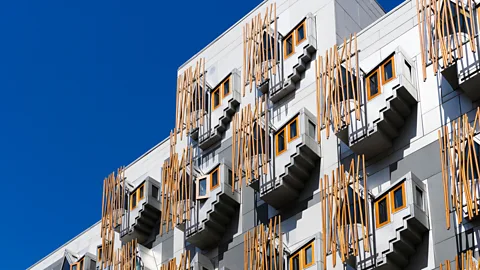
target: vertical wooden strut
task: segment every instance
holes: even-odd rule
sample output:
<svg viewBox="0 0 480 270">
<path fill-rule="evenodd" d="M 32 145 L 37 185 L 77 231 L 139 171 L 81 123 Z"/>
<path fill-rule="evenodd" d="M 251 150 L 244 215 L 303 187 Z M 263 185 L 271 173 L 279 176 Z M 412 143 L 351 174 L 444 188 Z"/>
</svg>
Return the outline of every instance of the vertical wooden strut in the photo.
<svg viewBox="0 0 480 270">
<path fill-rule="evenodd" d="M 468 250 L 458 255 L 456 255 L 454 265 L 455 263 L 455 270 L 476 270 L 480 268 L 479 264 L 475 263 L 473 251 L 472 250 Z M 449 260 L 445 260 L 444 264 L 440 263 L 439 269 L 445 269 L 443 268 L 444 266 L 446 270 L 453 270 L 453 268 L 451 268 L 451 264 Z"/>
<path fill-rule="evenodd" d="M 319 185 L 321 190 L 320 195 L 321 219 L 322 229 L 323 253 L 322 255 L 324 263 L 329 252 L 333 252 L 333 267 L 336 267 L 336 262 L 337 242 L 342 264 L 351 255 L 358 256 L 360 249 L 360 240 L 363 240 L 363 250 L 369 253 L 370 247 L 368 221 L 367 197 L 367 179 L 365 171 L 365 161 L 363 156 L 358 156 L 356 164 L 354 159 L 351 162 L 348 170 L 342 165 L 331 173 L 331 178 L 327 175 L 320 179 Z M 360 189 L 360 183 L 362 177 L 363 183 L 363 193 Z M 358 229 L 358 225 L 361 225 L 361 234 Z M 323 269 L 327 269 L 326 262 Z M 361 167 L 364 171 L 359 171 Z"/>
<path fill-rule="evenodd" d="M 105 178 L 103 183 L 102 204 L 101 232 L 102 244 L 102 250 L 103 254 L 101 259 L 103 268 L 113 265 L 114 247 L 114 243 L 115 233 L 114 228 L 122 224 L 122 218 L 125 211 L 124 207 L 125 203 L 125 183 L 124 168 L 122 167 L 118 169 L 116 175 L 113 171 L 107 178 Z"/>
<path fill-rule="evenodd" d="M 137 258 L 138 253 L 137 246 L 137 239 L 133 239 L 133 240 L 125 244 L 114 253 L 114 259 L 112 264 L 113 266 L 112 270 L 136 270 L 137 268 L 136 264 L 137 262 L 136 258 Z"/>
<path fill-rule="evenodd" d="M 334 46 L 325 52 L 325 56 L 319 56 L 316 61 L 316 89 L 317 111 L 317 134 L 321 134 L 318 131 L 321 127 L 326 126 L 326 135 L 328 139 L 330 134 L 330 123 L 335 133 L 346 126 L 352 121 L 351 114 L 354 110 L 356 120 L 360 120 L 361 95 L 359 81 L 358 51 L 356 33 L 354 36 L 350 35 L 349 39 L 345 39 L 341 47 Z M 321 136 L 316 139 L 320 142 Z"/>
<path fill-rule="evenodd" d="M 268 225 L 260 224 L 244 234 L 244 270 L 282 270 L 283 266 L 283 249 L 281 225 L 281 216 L 276 216 L 270 219 Z"/>
<path fill-rule="evenodd" d="M 176 142 L 177 137 L 177 133 L 180 133 L 180 137 L 182 140 L 184 131 L 188 134 L 189 132 L 203 124 L 206 113 L 205 106 L 207 96 L 206 85 L 205 59 L 200 57 L 197 62 L 185 70 L 177 79 L 176 104 L 176 117 L 174 133 L 174 142 Z"/>
<path fill-rule="evenodd" d="M 247 185 L 251 183 L 254 179 L 258 180 L 268 173 L 268 158 L 267 154 L 269 149 L 268 140 L 269 133 L 268 130 L 268 121 L 265 117 L 267 112 L 266 97 L 264 95 L 257 100 L 253 109 L 249 104 L 243 108 L 233 116 L 232 123 L 232 178 L 233 180 L 232 191 L 236 190 L 234 184 L 238 182 L 238 189 L 241 189 L 244 177 Z"/>
<path fill-rule="evenodd" d="M 278 56 L 277 51 L 278 35 L 277 31 L 276 10 L 276 2 L 266 6 L 264 15 L 262 16 L 261 12 L 252 17 L 251 21 L 246 23 L 246 24 L 243 28 L 243 66 L 242 95 L 245 96 L 245 87 L 249 85 L 249 91 L 252 92 L 252 89 L 256 89 L 259 85 L 269 79 L 271 75 L 276 75 L 277 71 L 277 60 Z"/>
<path fill-rule="evenodd" d="M 464 58 L 464 43 L 469 44 L 472 52 L 476 51 L 475 37 L 477 33 L 476 27 L 474 27 L 473 20 L 475 15 L 473 6 L 475 6 L 473 0 L 456 0 L 455 2 L 448 0 L 416 0 L 417 15 L 422 65 L 422 72 L 424 81 L 427 79 L 426 68 L 430 63 L 433 64 L 433 68 L 435 75 L 439 70 L 438 59 L 443 58 L 443 69 L 455 63 L 459 59 Z"/>
<path fill-rule="evenodd" d="M 466 114 L 455 121 L 452 121 L 450 131 L 447 125 L 443 126 L 441 131 L 438 132 L 438 137 L 440 152 L 440 158 L 442 173 L 442 181 L 444 193 L 444 200 L 446 223 L 447 229 L 450 229 L 450 212 L 455 212 L 457 216 L 457 224 L 461 223 L 466 213 L 467 218 L 471 219 L 479 214 L 478 204 L 479 194 L 478 195 L 480 168 L 477 155 L 478 148 L 477 144 L 474 140 L 477 122 L 480 116 L 480 107 L 477 111 L 472 125 Z M 451 198 L 451 205 L 449 198 Z"/>
<path fill-rule="evenodd" d="M 177 260 L 176 257 L 175 257 L 171 259 L 167 262 L 161 265 L 160 270 L 190 270 L 190 251 L 185 251 L 180 255 L 180 259 L 177 264 Z"/>
<path fill-rule="evenodd" d="M 170 136 L 170 157 L 164 163 L 162 167 L 161 177 L 162 181 L 161 183 L 160 200 L 161 209 L 160 224 L 160 235 L 163 235 L 164 229 L 166 233 L 175 228 L 176 225 L 184 223 L 186 220 L 190 220 L 190 201 L 192 197 L 193 187 L 191 172 L 193 150 L 192 146 L 187 146 L 180 155 L 176 153 L 175 146 L 173 140 L 173 131 Z"/>
</svg>

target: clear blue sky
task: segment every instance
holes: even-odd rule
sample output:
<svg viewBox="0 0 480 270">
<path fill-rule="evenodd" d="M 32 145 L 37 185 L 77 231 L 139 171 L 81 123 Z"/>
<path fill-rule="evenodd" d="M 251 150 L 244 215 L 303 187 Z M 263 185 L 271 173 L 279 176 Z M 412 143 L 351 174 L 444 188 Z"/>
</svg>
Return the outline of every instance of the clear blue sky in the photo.
<svg viewBox="0 0 480 270">
<path fill-rule="evenodd" d="M 0 250 L 1 269 L 25 269 L 100 219 L 102 179 L 119 166 L 126 165 L 167 136 L 173 125 L 176 81 L 176 71 L 178 67 L 258 4 L 260 0 L 227 1 L 223 0 L 195 1 L 188 0 L 180 1 L 137 1 L 114 0 L 91 1 L 20 1 L 2 1 L 0 8 L 0 85 L 2 96 L 0 100 L 0 145 L 2 185 L 0 230 L 3 234 Z M 382 5 L 388 11 L 402 0 L 382 0 Z"/>
</svg>

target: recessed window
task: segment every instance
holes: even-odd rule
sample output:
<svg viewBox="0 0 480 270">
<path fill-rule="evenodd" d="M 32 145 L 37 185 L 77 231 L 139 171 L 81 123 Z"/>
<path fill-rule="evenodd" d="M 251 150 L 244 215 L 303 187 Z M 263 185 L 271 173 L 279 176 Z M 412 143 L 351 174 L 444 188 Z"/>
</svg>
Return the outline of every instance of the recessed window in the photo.
<svg viewBox="0 0 480 270">
<path fill-rule="evenodd" d="M 212 190 L 219 186 L 219 167 L 215 168 L 210 174 L 210 190 Z"/>
<path fill-rule="evenodd" d="M 394 56 L 393 56 L 385 62 L 382 66 L 381 68 L 382 72 L 382 84 L 385 84 L 390 81 L 394 79 L 395 77 L 394 57 Z"/>
<path fill-rule="evenodd" d="M 102 254 L 103 256 L 102 251 L 102 247 L 100 246 L 101 247 L 97 247 L 97 260 L 99 263 L 102 259 Z"/>
<path fill-rule="evenodd" d="M 313 264 L 314 262 L 314 257 L 313 242 L 307 246 L 304 250 L 304 267 L 307 267 Z"/>
<path fill-rule="evenodd" d="M 137 205 L 137 197 L 136 193 L 137 194 L 135 190 L 130 196 L 130 209 L 133 210 Z"/>
<path fill-rule="evenodd" d="M 299 134 L 298 118 L 296 118 L 288 124 L 289 135 L 288 140 L 289 142 L 297 138 L 298 138 Z"/>
<path fill-rule="evenodd" d="M 220 92 L 220 88 L 216 88 L 212 93 L 212 110 L 215 110 L 221 103 Z"/>
<path fill-rule="evenodd" d="M 153 185 L 152 186 L 152 197 L 158 200 L 159 199 L 158 196 L 159 192 L 159 188 L 157 186 Z"/>
<path fill-rule="evenodd" d="M 83 265 L 84 267 L 84 259 L 82 256 L 82 259 L 75 263 L 70 266 L 70 270 L 82 270 L 84 269 Z"/>
<path fill-rule="evenodd" d="M 233 187 L 233 183 L 232 172 L 229 168 L 228 170 L 228 174 L 227 177 L 228 181 L 227 181 L 229 185 Z"/>
<path fill-rule="evenodd" d="M 389 223 L 390 217 L 388 201 L 388 193 L 378 201 L 375 203 L 376 217 L 376 227 L 379 228 Z"/>
<path fill-rule="evenodd" d="M 304 20 L 296 29 L 296 45 L 300 44 L 302 42 L 306 39 L 305 22 Z"/>
<path fill-rule="evenodd" d="M 284 56 L 285 60 L 287 58 L 294 53 L 294 32 L 293 32 L 287 36 L 284 40 Z"/>
<path fill-rule="evenodd" d="M 205 175 L 207 176 L 203 176 L 197 179 L 196 187 L 197 191 L 197 199 L 203 199 L 208 198 L 208 187 L 209 189 L 208 183 L 209 175 Z"/>
<path fill-rule="evenodd" d="M 144 198 L 144 184 L 142 184 L 139 189 L 138 200 L 140 200 Z"/>
<path fill-rule="evenodd" d="M 379 81 L 378 70 L 376 70 L 367 77 L 367 90 L 368 100 L 370 100 L 372 99 L 381 93 L 380 90 L 379 85 Z"/>
<path fill-rule="evenodd" d="M 290 261 L 290 269 L 295 270 L 302 270 L 307 268 L 313 265 L 315 261 L 314 250 L 314 242 L 312 241 L 306 245 L 291 256 Z"/>
<path fill-rule="evenodd" d="M 290 261 L 290 265 L 292 270 L 300 270 L 300 257 L 298 253 L 297 255 L 293 256 Z"/>
<path fill-rule="evenodd" d="M 308 127 L 309 125 L 308 132 L 309 136 L 313 138 L 314 140 L 316 137 L 316 125 L 310 120 L 308 120 L 308 125 L 309 123 Z"/>
<path fill-rule="evenodd" d="M 143 184 L 137 188 L 130 196 L 130 209 L 133 210 L 139 203 L 139 201 L 143 199 L 145 194 L 145 191 L 144 184 Z"/>
<path fill-rule="evenodd" d="M 69 269 L 74 270 L 79 270 L 77 268 L 77 264 L 71 265 L 71 268 Z"/>
<path fill-rule="evenodd" d="M 222 85 L 223 89 L 223 97 L 224 97 L 230 94 L 230 80 L 228 79 L 225 81 L 224 81 Z"/>
<path fill-rule="evenodd" d="M 392 208 L 392 212 L 394 213 L 404 208 L 405 208 L 406 204 L 405 197 L 405 182 L 403 182 L 403 183 L 391 191 L 392 197 L 392 201 L 393 203 Z"/>
<path fill-rule="evenodd" d="M 416 202 L 417 206 L 419 206 L 422 210 L 423 208 L 423 191 L 418 187 L 416 187 Z"/>
<path fill-rule="evenodd" d="M 276 136 L 276 146 L 277 144 L 276 151 L 276 155 L 278 155 L 282 153 L 286 150 L 286 144 L 285 129 L 282 129 Z"/>
</svg>

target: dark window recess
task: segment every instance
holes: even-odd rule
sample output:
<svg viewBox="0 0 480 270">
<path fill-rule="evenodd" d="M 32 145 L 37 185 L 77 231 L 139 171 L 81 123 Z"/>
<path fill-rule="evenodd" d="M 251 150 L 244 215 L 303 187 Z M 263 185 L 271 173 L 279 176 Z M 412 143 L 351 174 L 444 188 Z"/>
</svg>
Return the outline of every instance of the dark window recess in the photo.
<svg viewBox="0 0 480 270">
<path fill-rule="evenodd" d="M 423 208 L 423 191 L 421 190 L 417 187 L 416 188 L 416 202 L 417 206 L 419 206 L 422 210 Z"/>
<path fill-rule="evenodd" d="M 214 187 L 218 185 L 218 170 L 214 170 L 216 171 L 212 174 L 212 180 L 211 178 L 212 183 L 211 186 Z"/>
<path fill-rule="evenodd" d="M 227 81 L 223 83 L 223 91 L 224 89 L 223 95 L 225 96 L 229 94 L 230 92 L 229 85 L 230 87 L 230 80 L 227 80 Z"/>
<path fill-rule="evenodd" d="M 131 200 L 132 209 L 136 207 L 137 203 L 136 198 L 137 197 L 133 196 L 132 195 Z"/>
<path fill-rule="evenodd" d="M 297 33 L 297 39 L 298 41 L 302 41 L 305 37 L 305 29 L 303 24 L 298 28 Z"/>
<path fill-rule="evenodd" d="M 369 82 L 369 91 L 370 96 L 373 96 L 379 93 L 378 84 L 378 75 L 377 71 L 368 78 Z"/>
<path fill-rule="evenodd" d="M 379 221 L 378 223 L 381 224 L 388 221 L 388 214 L 389 214 L 387 210 L 387 199 L 386 197 L 379 201 L 378 203 Z"/>
<path fill-rule="evenodd" d="M 300 270 L 300 268 L 299 255 L 297 255 L 293 258 L 292 259 L 291 263 L 291 267 L 292 269 L 290 270 Z"/>
<path fill-rule="evenodd" d="M 228 184 L 231 186 L 233 186 L 233 183 L 232 172 L 229 168 L 228 171 L 228 176 L 227 174 Z"/>
<path fill-rule="evenodd" d="M 289 124 L 289 139 L 292 139 L 296 137 L 297 135 L 297 120 L 295 120 Z"/>
<path fill-rule="evenodd" d="M 152 197 L 158 200 L 159 198 L 158 199 L 159 188 L 153 185 L 152 186 Z"/>
<path fill-rule="evenodd" d="M 340 97 L 341 100 L 353 99 L 354 98 L 354 94 L 353 89 L 356 85 L 356 76 L 351 73 L 353 72 L 347 72 L 347 71 L 342 65 L 341 70 L 341 76 L 342 74 L 341 81 L 342 79 L 341 85 L 343 88 L 343 96 Z"/>
<path fill-rule="evenodd" d="M 277 144 L 278 142 L 278 152 L 280 152 L 284 150 L 285 150 L 285 137 L 284 130 L 282 130 L 278 135 Z"/>
<path fill-rule="evenodd" d="M 309 125 L 308 132 L 309 136 L 315 139 L 316 137 L 316 125 L 310 120 L 308 120 L 308 125 L 309 123 L 308 127 Z"/>
<path fill-rule="evenodd" d="M 396 209 L 402 207 L 404 205 L 403 198 L 403 186 L 394 191 L 394 208 Z"/>
<path fill-rule="evenodd" d="M 214 94 L 214 108 L 218 106 L 219 106 L 220 100 L 220 95 L 219 91 L 215 91 Z"/>
<path fill-rule="evenodd" d="M 144 197 L 144 187 L 143 184 L 140 188 L 139 193 L 139 197 L 142 198 Z"/>
<path fill-rule="evenodd" d="M 348 189 L 348 194 L 349 198 L 348 199 L 350 211 L 349 210 L 351 224 L 352 223 L 354 223 L 355 219 L 355 217 L 353 213 L 355 213 L 356 217 L 357 224 L 362 222 L 361 221 L 361 217 L 363 216 L 363 220 L 365 220 L 365 212 L 361 213 L 359 205 L 362 205 L 362 208 L 364 208 L 364 201 L 362 197 L 357 193 L 354 197 L 354 192 L 352 188 L 350 186 Z M 348 201 L 344 200 L 345 204 Z M 355 205 L 354 202 L 354 198 L 355 200 Z M 348 219 L 347 217 L 347 221 L 348 223 Z"/>
<path fill-rule="evenodd" d="M 293 35 L 290 35 L 286 40 L 286 54 L 287 56 L 291 54 L 292 52 L 293 54 Z"/>
</svg>

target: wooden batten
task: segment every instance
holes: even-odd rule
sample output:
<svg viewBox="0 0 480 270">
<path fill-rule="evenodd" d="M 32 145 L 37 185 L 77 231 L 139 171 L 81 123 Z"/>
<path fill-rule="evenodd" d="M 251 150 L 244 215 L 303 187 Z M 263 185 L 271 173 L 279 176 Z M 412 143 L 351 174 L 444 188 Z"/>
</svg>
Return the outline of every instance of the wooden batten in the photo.
<svg viewBox="0 0 480 270">
<path fill-rule="evenodd" d="M 233 116 L 232 123 L 232 177 L 233 181 L 232 190 L 234 192 L 236 183 L 238 183 L 238 189 L 241 189 L 244 178 L 248 186 L 254 179 L 259 179 L 268 173 L 268 158 L 266 154 L 269 148 L 269 138 L 267 115 L 267 101 L 265 96 L 261 96 L 255 103 L 253 109 L 250 103 Z"/>
<path fill-rule="evenodd" d="M 446 260 L 444 263 L 440 263 L 439 268 L 441 270 L 445 269 L 446 270 L 476 270 L 480 268 L 479 264 L 475 262 L 475 259 L 474 254 L 472 250 L 468 250 L 458 255 L 456 255 L 455 258 L 454 265 L 452 266 L 450 261 Z"/>
<path fill-rule="evenodd" d="M 245 96 L 245 89 L 248 84 L 250 93 L 262 83 L 270 78 L 271 75 L 276 75 L 278 59 L 277 48 L 278 39 L 276 13 L 276 3 L 268 4 L 263 15 L 263 17 L 261 12 L 254 16 L 252 18 L 243 28 L 243 65 L 242 96 Z M 267 51 L 272 52 L 273 50 L 272 56 L 269 58 Z M 273 39 L 264 39 L 264 34 Z"/>
<path fill-rule="evenodd" d="M 326 133 L 327 139 L 330 135 L 330 124 L 335 133 L 351 123 L 350 115 L 352 112 L 351 103 L 353 103 L 355 114 L 355 119 L 360 120 L 361 93 L 359 81 L 359 67 L 357 41 L 356 34 L 344 40 L 341 49 L 335 45 L 331 48 L 327 50 L 324 56 L 319 56 L 316 61 L 316 90 L 317 112 L 317 134 L 320 134 L 321 127 L 327 126 Z M 320 142 L 321 136 L 316 139 Z M 344 76 L 342 69 L 346 71 Z"/>
<path fill-rule="evenodd" d="M 319 183 L 321 200 L 320 204 L 321 212 L 322 238 L 322 256 L 324 263 L 323 269 L 327 269 L 327 255 L 330 251 L 334 254 L 332 258 L 333 267 L 336 266 L 337 245 L 339 250 L 342 263 L 351 255 L 358 256 L 360 251 L 360 241 L 363 240 L 363 251 L 370 252 L 369 230 L 368 223 L 367 193 L 366 189 L 367 179 L 365 171 L 365 163 L 364 156 L 358 156 L 356 162 L 352 160 L 348 169 L 342 165 L 338 168 L 332 171 L 331 176 L 327 175 L 320 179 Z M 351 202 L 348 194 L 349 187 L 353 190 L 353 197 Z M 363 180 L 363 197 L 360 188 L 360 180 Z M 357 225 L 361 225 L 362 230 L 359 231 Z M 357 220 L 357 211 L 361 220 Z M 365 204 L 361 203 L 362 196 Z M 353 205 L 353 211 L 351 206 L 349 205 Z"/>
<path fill-rule="evenodd" d="M 137 239 L 133 239 L 133 240 L 125 244 L 114 252 L 114 257 L 112 265 L 113 265 L 112 270 L 136 270 L 137 268 L 137 264 L 136 266 L 137 261 L 136 259 L 138 254 L 137 245 Z"/>
<path fill-rule="evenodd" d="M 161 265 L 160 270 L 190 270 L 190 251 L 185 251 L 180 255 L 180 259 L 178 262 L 176 257 L 175 257 L 171 259 L 167 262 Z"/>
<path fill-rule="evenodd" d="M 456 218 L 458 225 L 462 222 L 464 214 L 463 213 L 465 206 L 467 211 L 467 218 L 471 219 L 479 215 L 478 202 L 478 198 L 479 180 L 475 179 L 475 175 L 480 175 L 480 170 L 474 138 L 477 129 L 476 125 L 480 115 L 480 108 L 478 108 L 473 122 L 471 125 L 467 115 L 464 115 L 455 121 L 452 121 L 450 129 L 446 124 L 438 132 L 438 136 L 442 177 L 442 182 L 444 193 L 444 200 L 446 223 L 447 229 L 450 229 L 450 213 L 456 213 Z"/>
<path fill-rule="evenodd" d="M 464 53 L 462 47 L 464 43 L 469 43 L 472 52 L 476 52 L 476 45 L 475 38 L 477 31 L 474 25 L 475 12 L 473 0 L 416 0 L 417 15 L 419 35 L 419 41 L 421 50 L 422 72 L 424 82 L 427 78 L 426 69 L 428 65 L 432 64 L 435 75 L 439 70 L 439 59 L 441 58 L 443 65 L 443 69 L 453 64 L 459 59 L 464 58 Z M 456 25 L 461 25 L 465 25 L 466 31 L 466 41 L 463 40 L 463 36 Z M 449 4 L 454 3 L 454 8 Z M 452 18 L 455 14 L 456 19 Z M 466 17 L 471 18 L 468 21 Z"/>
</svg>

